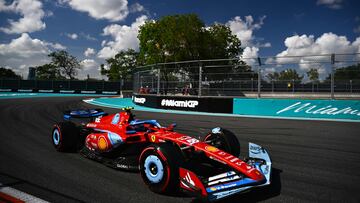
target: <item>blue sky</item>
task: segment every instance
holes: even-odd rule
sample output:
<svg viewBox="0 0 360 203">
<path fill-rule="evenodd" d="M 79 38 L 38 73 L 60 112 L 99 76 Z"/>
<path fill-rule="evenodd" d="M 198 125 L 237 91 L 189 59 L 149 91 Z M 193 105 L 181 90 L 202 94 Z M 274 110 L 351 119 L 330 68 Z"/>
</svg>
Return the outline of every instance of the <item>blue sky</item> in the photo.
<svg viewBox="0 0 360 203">
<path fill-rule="evenodd" d="M 266 1 L 252 0 L 232 1 L 226 0 L 218 1 L 192 0 L 145 1 L 105 0 L 101 1 L 91 0 L 0 0 L 0 66 L 11 68 L 20 74 L 27 76 L 27 67 L 39 65 L 49 62 L 46 55 L 51 51 L 64 49 L 82 61 L 83 69 L 79 74 L 79 78 L 84 78 L 88 73 L 92 77 L 101 78 L 98 68 L 105 58 L 111 57 L 118 51 L 129 48 L 138 49 L 138 42 L 136 38 L 138 27 L 147 20 L 155 20 L 167 15 L 195 13 L 209 26 L 216 22 L 227 24 L 235 35 L 241 40 L 245 51 L 243 57 L 299 55 L 333 53 L 353 53 L 360 52 L 360 1 L 354 0 L 313 0 L 291 1 L 280 0 Z"/>
</svg>

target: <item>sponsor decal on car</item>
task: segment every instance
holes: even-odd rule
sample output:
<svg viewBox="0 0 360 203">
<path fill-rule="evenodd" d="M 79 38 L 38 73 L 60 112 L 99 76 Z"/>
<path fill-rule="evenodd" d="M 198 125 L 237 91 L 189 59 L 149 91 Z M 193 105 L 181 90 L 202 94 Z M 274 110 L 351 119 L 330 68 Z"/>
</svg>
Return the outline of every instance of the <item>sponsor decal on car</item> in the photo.
<svg viewBox="0 0 360 203">
<path fill-rule="evenodd" d="M 206 146 L 205 149 L 210 152 L 215 152 L 219 151 L 219 149 L 213 146 Z"/>
<path fill-rule="evenodd" d="M 195 186 L 195 183 L 192 179 L 188 171 L 185 177 L 185 179 L 190 185 Z M 190 187 L 182 182 L 180 183 L 187 188 L 188 188 Z"/>
<path fill-rule="evenodd" d="M 97 127 L 97 124 L 91 123 L 87 124 L 87 128 L 88 127 L 94 128 Z M 98 123 L 101 121 L 97 122 Z M 96 121 L 95 120 L 95 122 L 96 122 Z"/>
<path fill-rule="evenodd" d="M 189 136 L 183 136 L 177 139 L 180 141 L 185 141 L 191 145 L 192 145 L 199 142 L 199 140 L 195 138 L 193 138 Z"/>
<path fill-rule="evenodd" d="M 262 148 L 258 146 L 251 145 L 250 148 L 251 153 L 256 154 L 262 153 L 261 152 L 261 150 Z"/>
<path fill-rule="evenodd" d="M 104 139 L 106 138 L 102 136 L 100 137 L 99 137 L 97 145 L 99 150 L 104 151 L 108 148 L 108 143 L 106 139 Z"/>
<path fill-rule="evenodd" d="M 161 104 L 161 106 L 170 107 L 177 107 L 192 108 L 196 108 L 194 107 L 198 106 L 199 102 L 195 100 L 185 100 L 185 101 L 170 99 L 162 99 Z"/>
</svg>

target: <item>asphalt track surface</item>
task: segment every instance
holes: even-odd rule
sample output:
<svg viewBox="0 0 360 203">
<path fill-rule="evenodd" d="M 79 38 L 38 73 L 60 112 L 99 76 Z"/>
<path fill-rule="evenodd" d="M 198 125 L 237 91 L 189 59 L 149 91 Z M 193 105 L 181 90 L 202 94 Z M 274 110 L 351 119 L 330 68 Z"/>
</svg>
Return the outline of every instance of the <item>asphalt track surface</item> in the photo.
<svg viewBox="0 0 360 203">
<path fill-rule="evenodd" d="M 269 150 L 273 163 L 273 178 L 271 186 L 235 196 L 224 200 L 225 202 L 360 202 L 360 123 L 353 123 L 322 121 L 304 121 L 269 119 L 218 117 L 214 117 L 198 115 L 183 115 L 141 112 L 135 112 L 138 119 L 155 119 L 166 125 L 176 121 L 178 125 L 177 130 L 194 136 L 203 135 L 213 127 L 220 126 L 229 129 L 237 134 L 242 147 L 241 152 L 244 156 L 247 152 L 247 145 L 249 141 L 262 145 Z M 50 142 L 50 135 L 53 123 L 62 119 L 62 111 L 71 108 L 88 107 L 92 105 L 83 103 L 79 97 L 68 97 L 66 98 L 32 98 L 0 100 L 0 183 L 4 184 L 51 202 L 191 202 L 193 198 L 185 197 L 181 194 L 175 194 L 168 196 L 152 193 L 143 183 L 139 174 L 115 170 L 93 161 L 87 159 L 76 153 L 57 153 Z M 116 109 L 103 108 L 112 114 Z"/>
</svg>

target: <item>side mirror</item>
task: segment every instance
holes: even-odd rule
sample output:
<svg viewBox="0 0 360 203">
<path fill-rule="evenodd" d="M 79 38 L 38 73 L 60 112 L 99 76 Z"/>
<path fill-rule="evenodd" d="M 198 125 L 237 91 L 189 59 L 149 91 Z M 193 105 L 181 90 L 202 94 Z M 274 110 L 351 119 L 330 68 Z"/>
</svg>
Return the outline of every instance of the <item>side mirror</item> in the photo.
<svg viewBox="0 0 360 203">
<path fill-rule="evenodd" d="M 175 123 L 173 123 L 171 124 L 166 128 L 170 131 L 174 131 L 172 130 L 178 125 Z"/>
</svg>

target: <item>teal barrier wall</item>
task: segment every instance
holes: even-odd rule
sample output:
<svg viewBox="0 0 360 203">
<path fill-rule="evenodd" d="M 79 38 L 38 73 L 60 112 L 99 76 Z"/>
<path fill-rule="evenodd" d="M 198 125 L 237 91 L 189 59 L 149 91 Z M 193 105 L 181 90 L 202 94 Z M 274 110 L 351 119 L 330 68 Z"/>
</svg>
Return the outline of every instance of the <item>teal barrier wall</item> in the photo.
<svg viewBox="0 0 360 203">
<path fill-rule="evenodd" d="M 291 118 L 314 119 L 325 120 L 345 120 L 360 121 L 360 100 L 309 100 L 287 99 L 242 99 L 234 98 L 233 113 L 241 115 L 262 116 L 268 117 Z"/>
</svg>

